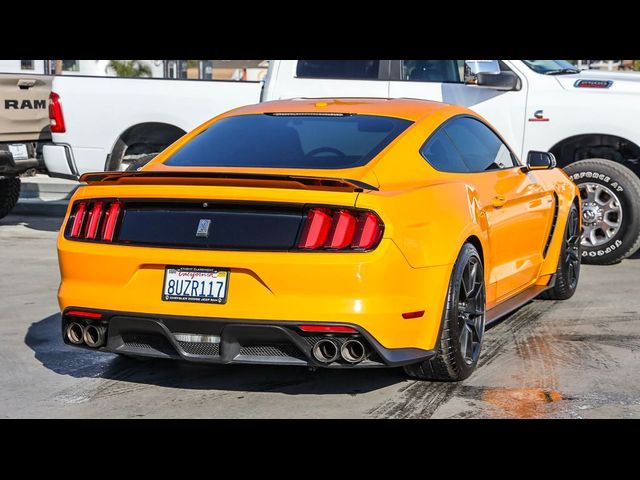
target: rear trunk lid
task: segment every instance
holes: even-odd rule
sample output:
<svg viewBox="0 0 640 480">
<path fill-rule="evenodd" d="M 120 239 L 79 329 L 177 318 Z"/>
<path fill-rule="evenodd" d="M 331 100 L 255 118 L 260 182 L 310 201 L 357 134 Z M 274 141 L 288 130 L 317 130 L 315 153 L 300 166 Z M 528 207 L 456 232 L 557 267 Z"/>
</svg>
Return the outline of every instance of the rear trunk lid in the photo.
<svg viewBox="0 0 640 480">
<path fill-rule="evenodd" d="M 117 241 L 126 244 L 228 250 L 256 250 L 287 251 L 294 248 L 303 219 L 303 207 L 299 205 L 281 205 L 255 202 L 211 201 L 189 201 L 159 202 L 140 201 L 126 202 L 120 228 L 117 234 Z"/>
<path fill-rule="evenodd" d="M 48 101 L 51 90 L 52 77 L 40 75 L 0 74 L 0 142 L 19 142 L 43 140 L 51 140 L 51 135 L 49 130 Z"/>
</svg>

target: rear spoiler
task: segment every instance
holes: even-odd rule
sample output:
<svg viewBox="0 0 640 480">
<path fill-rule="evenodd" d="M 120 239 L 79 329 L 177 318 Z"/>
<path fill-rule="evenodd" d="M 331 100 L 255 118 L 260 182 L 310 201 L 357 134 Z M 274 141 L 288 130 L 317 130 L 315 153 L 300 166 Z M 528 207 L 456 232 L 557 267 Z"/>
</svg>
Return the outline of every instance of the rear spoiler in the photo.
<svg viewBox="0 0 640 480">
<path fill-rule="evenodd" d="M 361 192 L 365 190 L 378 191 L 377 187 L 357 180 L 338 178 L 307 176 L 217 172 L 152 171 L 110 172 L 86 173 L 80 177 L 80 181 L 92 185 L 117 184 L 197 184 L 227 186 L 252 186 L 276 188 L 292 188 L 316 190 L 335 190 L 355 192 Z"/>
</svg>

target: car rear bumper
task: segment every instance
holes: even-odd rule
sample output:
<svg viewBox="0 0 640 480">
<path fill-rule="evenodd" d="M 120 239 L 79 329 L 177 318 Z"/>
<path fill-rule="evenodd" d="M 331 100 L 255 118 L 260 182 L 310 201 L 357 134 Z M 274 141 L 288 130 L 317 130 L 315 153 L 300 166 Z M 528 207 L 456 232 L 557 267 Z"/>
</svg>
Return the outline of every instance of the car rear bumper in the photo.
<svg viewBox="0 0 640 480">
<path fill-rule="evenodd" d="M 385 238 L 374 251 L 363 253 L 335 253 L 219 251 L 141 247 L 99 244 L 66 240 L 61 234 L 58 245 L 62 281 L 58 293 L 59 304 L 62 311 L 72 307 L 163 316 L 235 319 L 262 322 L 294 321 L 359 325 L 386 349 L 413 348 L 430 351 L 436 345 L 451 268 L 447 265 L 419 268 L 410 267 L 393 241 Z M 229 271 L 228 293 L 225 304 L 170 301 L 163 300 L 161 293 L 167 265 L 221 268 Z M 402 313 L 425 312 L 405 319 Z"/>
<path fill-rule="evenodd" d="M 173 316 L 144 315 L 132 313 L 91 310 L 101 315 L 100 319 L 89 319 L 74 315 L 75 307 L 65 310 L 62 316 L 62 335 L 65 343 L 72 345 L 67 336 L 67 329 L 72 321 L 84 325 L 103 325 L 106 329 L 106 337 L 103 345 L 94 349 L 103 351 L 136 356 L 186 360 L 194 362 L 228 364 L 232 363 L 310 366 L 334 368 L 355 368 L 394 367 L 418 362 L 430 358 L 435 352 L 414 348 L 386 349 L 371 334 L 358 325 L 340 324 L 354 328 L 358 333 L 331 333 L 303 332 L 298 326 L 310 322 L 285 322 Z M 327 363 L 317 361 L 312 354 L 313 346 L 321 339 L 331 339 L 341 346 L 346 340 L 359 340 L 365 347 L 366 357 L 358 363 L 350 363 L 340 356 L 335 362 Z M 88 345 L 73 345 L 89 349 Z"/>
</svg>

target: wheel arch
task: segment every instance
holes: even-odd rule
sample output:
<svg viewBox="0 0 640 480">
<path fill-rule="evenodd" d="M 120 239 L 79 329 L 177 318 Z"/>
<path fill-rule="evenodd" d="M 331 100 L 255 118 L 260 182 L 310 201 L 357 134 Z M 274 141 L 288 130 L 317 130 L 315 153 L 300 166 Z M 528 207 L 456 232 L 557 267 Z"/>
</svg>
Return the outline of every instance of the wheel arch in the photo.
<svg viewBox="0 0 640 480">
<path fill-rule="evenodd" d="M 639 176 L 640 171 L 634 162 L 630 162 L 630 159 L 636 159 L 640 158 L 640 146 L 632 141 L 626 138 L 610 134 L 594 133 L 587 133 L 568 137 L 558 142 L 548 150 L 554 154 L 558 162 L 558 166 L 563 167 L 580 160 L 591 158 L 601 158 L 613 161 L 624 165 L 632 169 Z"/>
<path fill-rule="evenodd" d="M 117 169 L 130 147 L 137 146 L 136 153 L 141 154 L 157 153 L 173 143 L 182 136 L 186 134 L 186 131 L 175 125 L 163 122 L 141 122 L 127 128 L 118 136 L 111 149 L 105 164 L 105 170 L 109 171 Z"/>
<path fill-rule="evenodd" d="M 484 249 L 482 243 L 480 239 L 477 235 L 473 234 L 468 237 L 467 238 L 464 243 L 470 243 L 477 249 L 481 259 L 483 265 L 485 264 Z"/>
</svg>

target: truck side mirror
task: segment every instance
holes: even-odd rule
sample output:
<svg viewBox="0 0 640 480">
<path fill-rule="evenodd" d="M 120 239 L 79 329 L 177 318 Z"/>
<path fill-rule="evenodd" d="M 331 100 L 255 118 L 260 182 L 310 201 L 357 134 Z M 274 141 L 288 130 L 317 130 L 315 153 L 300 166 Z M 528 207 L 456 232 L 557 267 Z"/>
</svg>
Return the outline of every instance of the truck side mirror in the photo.
<svg viewBox="0 0 640 480">
<path fill-rule="evenodd" d="M 526 171 L 551 169 L 556 168 L 557 164 L 555 157 L 552 153 L 548 152 L 538 151 L 529 151 L 527 157 Z"/>
<path fill-rule="evenodd" d="M 515 73 L 508 71 L 501 71 L 498 60 L 465 60 L 465 72 L 464 79 L 466 84 L 506 91 L 519 89 L 519 79 Z"/>
</svg>

